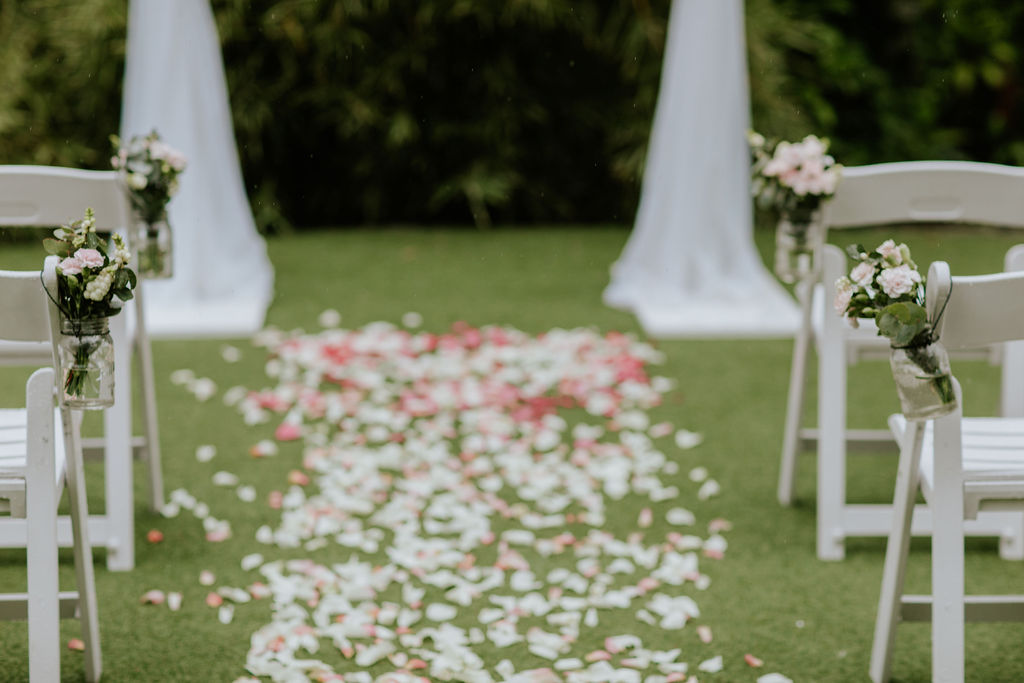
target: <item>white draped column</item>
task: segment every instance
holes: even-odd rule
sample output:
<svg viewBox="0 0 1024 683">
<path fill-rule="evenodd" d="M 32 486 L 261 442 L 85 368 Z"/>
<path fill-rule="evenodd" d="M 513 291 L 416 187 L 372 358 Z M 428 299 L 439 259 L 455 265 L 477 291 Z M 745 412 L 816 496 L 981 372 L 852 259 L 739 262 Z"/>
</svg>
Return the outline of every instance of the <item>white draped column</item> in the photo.
<svg viewBox="0 0 1024 683">
<path fill-rule="evenodd" d="M 273 294 L 273 272 L 263 238 L 258 234 L 244 188 L 235 141 L 218 34 L 207 0 L 130 0 L 121 130 L 122 140 L 156 129 L 164 141 L 186 154 L 189 164 L 180 178 L 180 189 L 169 205 L 169 221 L 173 230 L 174 278 L 145 282 L 146 327 L 152 337 L 246 336 L 260 329 Z"/>
<path fill-rule="evenodd" d="M 659 95 L 649 144 L 639 206 L 634 229 L 618 261 L 613 265 L 611 282 L 603 294 L 606 304 L 633 311 L 646 332 L 653 337 L 707 337 L 711 338 L 791 336 L 800 322 L 796 304 L 764 267 L 753 243 L 752 207 L 746 135 L 750 122 L 743 7 L 742 0 L 674 0 L 671 11 Z"/>
</svg>

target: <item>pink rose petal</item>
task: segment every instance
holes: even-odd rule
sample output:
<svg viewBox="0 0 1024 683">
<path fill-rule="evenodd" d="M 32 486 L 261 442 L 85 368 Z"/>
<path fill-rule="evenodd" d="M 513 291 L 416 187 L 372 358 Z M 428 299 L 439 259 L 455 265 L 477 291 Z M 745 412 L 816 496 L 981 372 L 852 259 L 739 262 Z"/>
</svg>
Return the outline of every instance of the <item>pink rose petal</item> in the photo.
<svg viewBox="0 0 1024 683">
<path fill-rule="evenodd" d="M 67 646 L 69 650 L 78 651 L 85 651 L 85 645 L 83 640 L 78 638 L 72 638 L 67 642 Z"/>
</svg>

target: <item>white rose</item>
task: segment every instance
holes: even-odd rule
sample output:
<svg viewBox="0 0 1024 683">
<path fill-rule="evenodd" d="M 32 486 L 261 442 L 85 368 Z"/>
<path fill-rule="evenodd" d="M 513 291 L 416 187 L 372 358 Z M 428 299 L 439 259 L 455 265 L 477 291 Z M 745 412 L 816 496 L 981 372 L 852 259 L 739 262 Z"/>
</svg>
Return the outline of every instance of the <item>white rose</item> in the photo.
<svg viewBox="0 0 1024 683">
<path fill-rule="evenodd" d="M 901 265 L 903 262 L 902 254 L 900 249 L 891 238 L 882 243 L 876 250 L 887 262 L 895 266 Z"/>
<path fill-rule="evenodd" d="M 148 185 L 148 181 L 145 175 L 138 173 L 130 173 L 127 177 L 127 183 L 132 190 L 142 190 Z"/>
<path fill-rule="evenodd" d="M 909 293 L 921 282 L 921 275 L 905 264 L 891 268 L 884 269 L 878 277 L 878 281 L 883 290 L 889 297 L 894 298 Z"/>
<path fill-rule="evenodd" d="M 871 285 L 875 272 L 875 267 L 869 262 L 865 261 L 858 264 L 850 273 L 850 279 L 859 286 L 867 288 Z"/>
</svg>

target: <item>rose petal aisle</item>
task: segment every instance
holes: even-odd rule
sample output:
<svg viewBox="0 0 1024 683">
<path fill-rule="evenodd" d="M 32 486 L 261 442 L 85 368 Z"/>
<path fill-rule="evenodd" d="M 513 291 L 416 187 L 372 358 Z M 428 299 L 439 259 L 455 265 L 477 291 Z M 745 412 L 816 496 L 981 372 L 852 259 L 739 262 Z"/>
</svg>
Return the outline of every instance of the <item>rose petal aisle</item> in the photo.
<svg viewBox="0 0 1024 683">
<path fill-rule="evenodd" d="M 535 337 L 508 327 L 457 325 L 445 335 L 413 331 L 420 321 L 411 313 L 404 328 L 380 321 L 352 331 L 331 326 L 317 334 L 266 330 L 255 341 L 268 352 L 268 387 L 228 389 L 223 396 L 247 425 L 270 424 L 276 439 L 250 445 L 254 458 L 285 457 L 282 442 L 299 441 L 302 457 L 268 501 L 281 518 L 257 529 L 253 552 L 240 560 L 253 579 L 247 589 L 221 586 L 207 598 L 221 620 L 228 623 L 237 603 L 265 604 L 267 622 L 252 635 L 245 667 L 254 680 L 400 683 L 409 681 L 662 683 L 692 680 L 727 669 L 729 680 L 787 681 L 779 674 L 758 675 L 756 657 L 728 665 L 715 652 L 713 633 L 701 620 L 700 596 L 713 585 L 706 566 L 725 557 L 729 522 L 722 519 L 697 520 L 686 502 L 714 497 L 719 487 L 703 466 L 680 472 L 680 451 L 700 445 L 700 435 L 664 422 L 652 424 L 648 413 L 672 387 L 669 380 L 648 374 L 660 352 L 628 336 L 585 329 L 553 330 Z M 231 535 L 230 521 L 212 518 L 204 503 L 177 489 L 166 515 L 187 508 L 202 519 L 210 541 Z M 218 471 L 213 480 L 251 501 L 257 494 L 234 474 Z M 197 393 L 212 391 L 186 372 L 175 379 Z M 208 446 L 196 455 L 207 462 L 214 454 Z"/>
</svg>

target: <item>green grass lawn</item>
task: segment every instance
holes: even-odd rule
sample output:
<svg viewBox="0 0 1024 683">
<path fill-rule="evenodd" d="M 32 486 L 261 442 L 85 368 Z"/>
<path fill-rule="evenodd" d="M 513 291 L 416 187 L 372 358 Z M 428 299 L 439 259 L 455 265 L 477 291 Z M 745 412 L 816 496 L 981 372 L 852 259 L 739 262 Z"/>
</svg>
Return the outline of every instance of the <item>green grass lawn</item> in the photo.
<svg viewBox="0 0 1024 683">
<path fill-rule="evenodd" d="M 801 457 L 796 506 L 782 509 L 774 500 L 792 341 L 658 341 L 667 361 L 654 372 L 675 379 L 677 387 L 651 415 L 705 435 L 697 449 L 675 453 L 682 473 L 703 464 L 722 485 L 721 495 L 704 502 L 684 501 L 703 521 L 722 516 L 733 523 L 724 560 L 701 562 L 714 584 L 701 598 L 702 621 L 715 631 L 714 647 L 700 645 L 691 631 L 676 632 L 692 666 L 706 655 L 723 654 L 728 666 L 722 673 L 699 675 L 706 681 L 754 681 L 759 673 L 778 670 L 796 681 L 865 681 L 884 551 L 883 540 L 850 540 L 845 562 L 823 563 L 814 558 L 814 457 Z M 257 487 L 261 501 L 299 461 L 299 446 L 286 443 L 277 459 L 256 461 L 247 454 L 251 445 L 272 435 L 273 425 L 248 426 L 217 397 L 203 404 L 169 380 L 173 370 L 188 368 L 215 381 L 221 392 L 235 384 L 257 389 L 270 383 L 263 375 L 264 352 L 244 340 L 154 342 L 154 354 L 167 490 L 183 487 L 210 505 L 213 516 L 232 520 L 234 537 L 217 545 L 203 540 L 199 523 L 187 513 L 170 520 L 147 511 L 141 465 L 136 471 L 136 570 L 110 574 L 96 554 L 106 681 L 231 681 L 243 674 L 249 635 L 267 621 L 268 606 L 256 602 L 238 607 L 233 622 L 223 626 L 203 601 L 197 575 L 206 568 L 216 573 L 219 585 L 247 585 L 238 558 L 254 550 L 253 533 L 272 519 L 265 505 L 246 504 L 212 484 L 209 476 L 219 468 L 235 472 Z M 344 328 L 379 320 L 397 322 L 408 310 L 421 313 L 426 330 L 441 332 L 460 319 L 474 325 L 500 323 L 537 333 L 556 327 L 584 326 L 641 333 L 631 315 L 603 307 L 600 295 L 628 233 L 619 227 L 476 231 L 403 229 L 307 232 L 268 240 L 276 272 L 276 296 L 267 321 L 283 329 L 317 329 L 317 314 L 330 307 L 342 312 Z M 955 274 L 1000 270 L 1003 252 L 1019 238 L 1009 231 L 913 229 L 845 232 L 831 238 L 842 246 L 855 240 L 872 246 L 891 235 L 909 244 L 922 270 L 931 259 L 946 258 Z M 991 682 L 1024 680 L 1024 627 L 1017 625 L 973 625 L 968 628 L 968 680 Z M 886 365 L 872 362 L 852 372 L 850 426 L 878 426 L 898 405 Z M 1022 592 L 1024 565 L 999 561 L 993 541 L 971 541 L 967 558 L 968 591 Z M 897 681 L 930 680 L 929 626 L 911 623 L 899 629 L 893 670 Z M 855 457 L 849 476 L 852 501 L 883 501 L 891 497 L 895 457 Z M 953 364 L 964 386 L 968 415 L 994 410 L 997 371 L 982 364 Z M 27 680 L 25 625 L 0 623 L 0 681 Z M 0 551 L 0 591 L 24 590 L 23 551 Z M 915 541 L 910 559 L 908 589 L 928 590 L 928 541 Z M 0 260 L 5 267 L 35 267 L 43 255 L 33 244 L 0 245 Z M 154 588 L 183 591 L 186 600 L 180 612 L 138 604 L 140 595 Z M 16 402 L 23 389 L 23 375 L 6 370 L 0 377 L 0 396 Z M 102 507 L 102 469 L 89 465 L 90 506 Z M 66 651 L 62 668 L 66 680 L 81 680 L 80 654 Z M 218 452 L 213 463 L 198 463 L 194 454 L 200 444 L 215 444 Z M 220 353 L 227 342 L 242 350 L 241 362 L 226 364 Z M 741 658 L 751 652 L 765 661 L 763 670 L 747 669 Z M 64 588 L 72 585 L 70 552 L 62 552 Z M 757 231 L 758 247 L 768 260 L 771 231 Z M 161 529 L 166 539 L 157 545 L 145 542 L 148 529 Z M 79 635 L 76 621 L 63 624 L 64 639 Z M 636 520 L 636 509 L 623 509 L 623 520 Z"/>
</svg>

